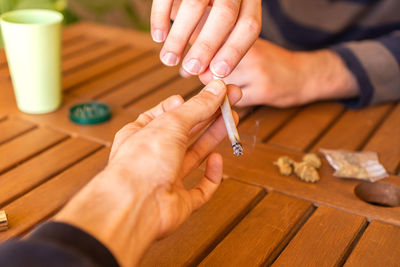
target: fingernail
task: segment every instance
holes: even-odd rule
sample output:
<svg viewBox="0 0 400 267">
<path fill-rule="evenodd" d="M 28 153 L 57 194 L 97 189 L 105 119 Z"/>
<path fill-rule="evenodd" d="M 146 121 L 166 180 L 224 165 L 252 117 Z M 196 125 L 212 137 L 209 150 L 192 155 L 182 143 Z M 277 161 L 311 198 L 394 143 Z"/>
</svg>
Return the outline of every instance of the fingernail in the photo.
<svg viewBox="0 0 400 267">
<path fill-rule="evenodd" d="M 223 81 L 217 80 L 213 80 L 215 81 L 212 81 L 206 86 L 205 91 L 207 91 L 217 96 L 221 94 L 225 85 Z"/>
<path fill-rule="evenodd" d="M 213 73 L 215 75 L 219 77 L 226 77 L 224 76 L 228 75 L 230 69 L 228 64 L 224 61 L 220 61 L 215 64 L 211 65 L 211 70 Z"/>
<path fill-rule="evenodd" d="M 198 75 L 200 72 L 201 68 L 201 64 L 199 60 L 195 59 L 192 59 L 190 60 L 183 65 L 184 69 L 189 73 L 193 75 Z"/>
<path fill-rule="evenodd" d="M 165 37 L 166 37 L 163 31 L 157 29 L 152 32 L 152 37 L 155 42 L 160 43 L 165 41 Z"/>
<path fill-rule="evenodd" d="M 184 78 L 187 78 L 191 76 L 182 68 L 180 68 L 179 71 L 180 76 Z"/>
<path fill-rule="evenodd" d="M 168 66 L 176 66 L 178 63 L 178 57 L 173 53 L 169 52 L 165 54 L 162 59 L 163 63 Z"/>
</svg>

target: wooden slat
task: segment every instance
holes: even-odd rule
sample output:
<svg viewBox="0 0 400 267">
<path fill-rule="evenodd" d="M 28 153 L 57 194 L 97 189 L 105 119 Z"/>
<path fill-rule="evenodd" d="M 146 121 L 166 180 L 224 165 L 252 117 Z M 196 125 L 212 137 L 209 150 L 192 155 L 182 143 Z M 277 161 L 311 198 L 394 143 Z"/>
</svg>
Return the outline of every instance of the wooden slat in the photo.
<svg viewBox="0 0 400 267">
<path fill-rule="evenodd" d="M 163 100 L 172 95 L 178 94 L 185 98 L 189 94 L 197 89 L 199 89 L 203 86 L 196 76 L 191 78 L 182 79 L 184 78 L 178 79 L 173 81 L 167 85 L 148 95 L 142 98 L 128 106 L 128 109 L 136 114 L 140 113 L 147 110 L 156 105 Z"/>
<path fill-rule="evenodd" d="M 100 45 L 93 47 L 89 50 L 82 53 L 74 57 L 64 59 L 62 63 L 62 71 L 65 73 L 73 70 L 79 67 L 83 67 L 102 58 L 106 57 L 110 54 L 124 48 L 124 45 L 118 44 L 106 44 L 104 43 Z"/>
<path fill-rule="evenodd" d="M 342 112 L 343 108 L 340 104 L 334 103 L 317 103 L 304 108 L 267 142 L 268 143 L 300 151 L 306 150 L 323 132 L 337 117 Z"/>
<path fill-rule="evenodd" d="M 363 149 L 365 151 L 374 151 L 378 153 L 380 160 L 384 166 L 390 173 L 394 173 L 399 166 L 400 162 L 400 103 L 395 108 L 377 131 L 372 137 Z"/>
<path fill-rule="evenodd" d="M 257 142 L 261 142 L 265 140 L 285 122 L 292 116 L 293 116 L 298 109 L 280 109 L 269 107 L 261 107 L 251 114 L 242 122 L 240 124 L 238 128 L 241 136 L 251 137 L 256 139 Z"/>
<path fill-rule="evenodd" d="M 97 39 L 93 39 L 83 38 L 84 39 L 73 40 L 65 45 L 63 43 L 62 52 L 63 60 L 70 57 L 79 55 L 81 53 L 88 50 L 89 49 L 98 45 L 102 45 L 103 41 Z"/>
<path fill-rule="evenodd" d="M 113 104 L 120 106 L 124 106 L 133 101 L 139 97 L 161 86 L 171 80 L 178 77 L 178 69 L 176 68 L 161 67 L 126 84 L 122 86 L 99 98 L 99 100 L 105 102 Z"/>
<path fill-rule="evenodd" d="M 400 228 L 392 225 L 376 221 L 372 221 L 349 257 L 344 266 L 349 267 L 354 266 L 373 267 L 377 266 L 396 267 L 400 265 Z"/>
<path fill-rule="evenodd" d="M 265 266 L 270 264 L 284 247 L 296 231 L 311 213 L 313 209 L 313 205 L 309 202 L 297 199 L 278 193 L 273 192 L 267 195 L 228 235 L 207 257 L 199 266 Z"/>
<path fill-rule="evenodd" d="M 344 210 L 370 218 L 377 219 L 393 224 L 400 225 L 400 207 L 386 208 L 369 204 L 359 199 L 354 193 L 354 188 L 361 182 L 357 180 L 346 180 L 334 177 L 332 168 L 326 160 L 322 159 L 322 166 L 319 171 L 321 179 L 318 183 L 312 184 L 303 182 L 294 175 L 288 177 L 280 175 L 277 167 L 272 163 L 282 156 L 288 156 L 297 161 L 301 161 L 303 153 L 296 152 L 283 149 L 261 143 L 256 144 L 244 142 L 244 155 L 238 158 L 233 155 L 230 143 L 226 140 L 215 150 L 223 155 L 224 159 L 224 174 L 248 183 L 262 186 L 270 190 L 274 190 L 297 197 L 308 200 L 314 203 L 337 207 Z M 391 176 L 382 181 L 400 186 L 400 179 L 396 176 Z"/>
<path fill-rule="evenodd" d="M 0 176 L 0 206 L 3 206 L 10 201 L 34 188 L 56 174 L 72 165 L 84 157 L 93 152 L 101 147 L 99 144 L 79 138 L 71 138 L 31 159 L 8 172 Z"/>
<path fill-rule="evenodd" d="M 59 142 L 67 137 L 67 135 L 45 128 L 38 128 L 23 135 L 4 144 L 0 148 L 0 155 L 5 155 L 0 158 L 0 173 L 1 173 L 10 168 L 34 155 Z"/>
<path fill-rule="evenodd" d="M 91 179 L 99 172 L 103 169 L 107 162 L 109 151 L 108 149 L 101 149 L 90 157 L 80 162 L 64 172 L 2 208 L 8 215 L 10 229 L 4 232 L 0 232 L 0 241 L 4 241 L 17 236 L 27 231 L 41 221 L 52 215 L 58 210 L 78 191 Z"/>
<path fill-rule="evenodd" d="M 134 49 L 128 49 L 120 50 L 119 53 L 116 53 L 104 59 L 99 60 L 92 64 L 80 70 L 75 72 L 71 72 L 64 75 L 63 84 L 63 89 L 68 89 L 79 84 L 96 76 L 104 73 L 111 70 L 116 67 L 123 64 L 135 59 L 140 55 L 147 51 L 136 48 Z"/>
<path fill-rule="evenodd" d="M 338 266 L 343 263 L 348 252 L 353 243 L 366 225 L 366 218 L 323 206 L 318 208 L 315 212 L 290 242 L 272 266 Z"/>
<path fill-rule="evenodd" d="M 154 244 L 145 255 L 140 265 L 143 266 L 185 266 L 197 264 L 205 255 L 212 246 L 221 239 L 260 198 L 264 193 L 262 189 L 244 184 L 231 180 L 225 180 L 213 197 L 206 205 L 197 211 L 171 236 Z M 196 175 L 203 175 L 199 173 Z"/>
<path fill-rule="evenodd" d="M 15 118 L 10 118 L 8 119 L 0 122 L 0 144 L 1 144 L 11 139 L 28 131 L 33 129 L 35 126 L 33 123 Z"/>
<path fill-rule="evenodd" d="M 97 79 L 91 81 L 73 89 L 70 92 L 76 95 L 82 96 L 87 96 L 93 98 L 97 98 L 105 94 L 112 93 L 113 91 L 125 86 L 125 84 L 137 79 L 142 75 L 146 75 L 147 72 L 155 67 L 160 64 L 159 62 L 158 55 L 153 53 L 149 53 L 145 56 L 140 58 L 114 71 L 110 71 L 106 73 Z M 159 79 L 154 79 L 154 75 L 152 78 L 154 81 Z"/>
<path fill-rule="evenodd" d="M 358 150 L 365 143 L 379 123 L 390 109 L 393 104 L 387 104 L 378 106 L 370 107 L 358 110 L 347 110 L 339 120 L 335 124 L 314 146 L 311 150 L 314 152 L 318 152 L 319 148 L 336 149 Z"/>
</svg>

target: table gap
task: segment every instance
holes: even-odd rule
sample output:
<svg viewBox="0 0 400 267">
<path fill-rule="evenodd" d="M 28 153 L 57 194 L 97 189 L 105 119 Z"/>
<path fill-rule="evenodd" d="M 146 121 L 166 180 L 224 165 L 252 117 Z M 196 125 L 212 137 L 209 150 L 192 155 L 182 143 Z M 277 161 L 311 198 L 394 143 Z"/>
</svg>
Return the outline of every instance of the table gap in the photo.
<svg viewBox="0 0 400 267">
<path fill-rule="evenodd" d="M 53 147 L 64 142 L 70 138 L 72 137 L 68 135 L 62 138 L 58 141 L 46 147 L 41 150 L 37 151 L 28 157 L 20 161 L 16 162 L 12 165 L 10 167 L 6 168 L 2 171 L 0 171 L 0 175 L 1 175 L 13 169 L 17 166 L 31 159 Z"/>
<path fill-rule="evenodd" d="M 38 128 L 37 124 L 36 126 L 35 124 L 33 127 L 19 133 L 15 135 L 14 136 L 7 139 L 2 142 L 0 142 L 0 145 L 6 144 L 6 143 L 11 141 L 28 133 Z"/>
<path fill-rule="evenodd" d="M 357 149 L 357 151 L 361 151 L 363 147 L 365 147 L 369 141 L 372 136 L 378 131 L 381 126 L 394 110 L 396 106 L 396 105 L 393 104 L 382 117 L 379 121 L 375 126 L 371 132 L 367 137 L 364 142 L 363 141 Z"/>
<path fill-rule="evenodd" d="M 106 57 L 111 57 L 114 55 L 118 54 L 127 50 L 130 48 L 128 45 L 121 45 L 121 46 L 116 48 L 111 51 L 104 54 L 103 57 L 99 58 L 96 58 L 85 62 L 81 62 L 83 63 L 78 65 L 77 66 L 63 72 L 63 75 L 67 75 L 73 72 L 79 71 L 80 69 L 85 68 L 85 67 L 94 63 L 101 62 Z"/>
<path fill-rule="evenodd" d="M 6 115 L 2 115 L 4 116 L 0 116 L 0 123 L 1 123 L 9 119 L 10 118 Z"/>
<path fill-rule="evenodd" d="M 378 131 L 385 121 L 394 111 L 398 104 L 393 104 L 388 110 L 386 113 L 376 125 L 374 128 L 363 143 L 360 146 L 357 150 L 360 151 L 367 145 L 370 140 L 376 133 Z M 399 163 L 399 168 L 400 166 L 400 161 Z"/>
<path fill-rule="evenodd" d="M 266 196 L 267 192 L 263 189 L 249 204 L 246 208 L 246 211 L 236 217 L 219 236 L 216 236 L 214 240 L 207 249 L 206 249 L 195 258 L 192 262 L 187 265 L 189 266 L 198 266 L 207 256 L 235 227 L 237 225 L 241 222 L 244 217 L 246 217 L 249 212 Z"/>
<path fill-rule="evenodd" d="M 148 91 L 133 99 L 122 106 L 123 109 L 128 108 L 136 102 L 158 90 L 163 87 L 167 86 L 173 82 L 181 78 L 179 75 L 177 75 L 172 78 L 167 80 L 167 81 L 160 85 L 155 87 Z"/>
<path fill-rule="evenodd" d="M 299 223 L 292 229 L 290 233 L 287 237 L 287 239 L 282 242 L 282 246 L 278 248 L 276 255 L 272 258 L 270 260 L 270 264 L 268 265 L 264 262 L 263 266 L 269 266 L 272 265 L 285 249 L 290 242 L 296 235 L 304 225 L 311 217 L 314 214 L 318 207 L 313 204 L 313 208 L 308 212 L 304 214 Z M 277 192 L 291 197 L 298 198 L 294 196 L 291 196 L 283 192 L 276 191 Z M 308 201 L 310 200 L 305 200 Z"/>
<path fill-rule="evenodd" d="M 96 149 L 86 155 L 67 165 L 63 168 L 54 172 L 54 173 L 45 178 L 39 183 L 29 188 L 28 188 L 23 192 L 19 194 L 14 197 L 9 199 L 3 203 L 2 204 L 3 208 L 4 207 L 8 205 L 12 202 L 32 191 L 50 180 L 55 177 L 61 174 L 70 168 L 74 166 L 80 162 L 88 158 L 102 149 L 106 147 L 102 145 Z M 69 139 L 70 139 L 70 137 L 53 146 L 54 147 Z M 35 155 L 36 156 L 42 153 L 51 148 L 51 147 L 50 147 L 45 150 Z M 27 161 L 30 159 L 26 160 Z M 19 163 L 20 164 L 23 162 Z"/>
<path fill-rule="evenodd" d="M 321 139 L 340 119 L 345 113 L 346 113 L 347 109 L 343 109 L 325 128 L 325 129 L 322 130 L 316 138 L 312 141 L 310 143 L 304 150 L 304 152 L 309 152 Z"/>
<path fill-rule="evenodd" d="M 110 72 L 112 72 L 128 65 L 133 61 L 129 60 L 112 68 L 97 74 L 86 79 L 73 85 L 66 88 L 63 88 L 63 92 L 66 93 L 71 91 L 86 83 L 94 80 L 105 73 Z M 116 52 L 118 51 L 118 53 L 111 53 L 113 54 L 117 54 L 117 55 L 121 53 L 130 50 L 127 48 L 132 48 L 128 45 L 127 45 L 122 49 L 118 49 Z M 142 58 L 146 53 L 147 55 L 147 51 L 143 51 L 143 52 L 133 57 L 133 60 L 136 60 Z M 90 63 L 95 63 L 100 62 L 104 59 L 98 59 Z"/>
<path fill-rule="evenodd" d="M 261 140 L 261 143 L 266 143 L 275 135 L 282 129 L 284 128 L 286 124 L 290 123 L 298 114 L 301 110 L 302 109 L 297 109 L 294 113 L 285 120 L 275 129 L 268 135 Z M 286 148 L 285 146 L 284 148 Z M 297 151 L 296 149 L 295 151 Z"/>
<path fill-rule="evenodd" d="M 93 96 L 94 100 L 95 98 L 96 100 L 105 96 L 112 92 L 112 91 L 117 90 L 121 87 L 134 81 L 144 75 L 146 75 L 153 71 L 163 67 L 163 65 L 159 64 L 135 75 L 126 80 L 123 81 L 113 86 L 106 90 L 101 92 L 98 94 Z M 143 54 L 141 57 L 142 58 L 152 55 L 153 51 L 148 51 L 144 53 Z M 135 64 L 133 61 L 131 64 Z"/>
<path fill-rule="evenodd" d="M 107 43 L 103 40 L 99 40 L 86 46 L 66 54 L 62 56 L 62 60 L 72 58 L 80 54 L 86 50 L 92 49 L 104 44 L 106 44 Z"/>
<path fill-rule="evenodd" d="M 353 251 L 356 246 L 359 242 L 362 236 L 365 232 L 369 226 L 371 221 L 367 220 L 365 225 L 364 226 L 359 232 L 350 245 L 348 249 L 345 254 L 344 254 L 342 259 L 340 263 L 340 266 L 343 266 Z"/>
<path fill-rule="evenodd" d="M 62 42 L 63 47 L 64 46 L 68 46 L 73 42 L 74 42 L 78 40 L 81 41 L 79 40 L 87 39 L 87 36 L 83 35 L 79 35 L 75 36 Z"/>
</svg>

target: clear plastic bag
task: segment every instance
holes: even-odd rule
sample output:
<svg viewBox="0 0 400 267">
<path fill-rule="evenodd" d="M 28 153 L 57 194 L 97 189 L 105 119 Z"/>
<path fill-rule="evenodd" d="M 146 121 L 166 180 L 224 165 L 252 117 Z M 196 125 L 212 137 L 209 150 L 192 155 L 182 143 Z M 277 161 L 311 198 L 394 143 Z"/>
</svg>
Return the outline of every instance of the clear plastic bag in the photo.
<svg viewBox="0 0 400 267">
<path fill-rule="evenodd" d="M 369 181 L 374 182 L 389 176 L 388 174 L 383 166 L 379 162 L 377 153 L 373 152 L 353 152 L 342 150 L 336 150 L 320 149 L 331 166 L 335 169 L 334 176 L 344 178 L 349 178 Z"/>
</svg>

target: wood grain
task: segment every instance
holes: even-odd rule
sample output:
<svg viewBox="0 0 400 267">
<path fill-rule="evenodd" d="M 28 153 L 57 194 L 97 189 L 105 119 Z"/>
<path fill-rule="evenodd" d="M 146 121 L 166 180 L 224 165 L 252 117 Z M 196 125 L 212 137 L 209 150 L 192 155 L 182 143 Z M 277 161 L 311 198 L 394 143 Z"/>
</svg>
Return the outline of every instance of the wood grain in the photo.
<svg viewBox="0 0 400 267">
<path fill-rule="evenodd" d="M 313 209 L 313 205 L 309 202 L 302 200 L 293 198 L 276 192 L 272 192 L 265 197 L 228 235 L 207 257 L 199 266 L 262 266 L 269 265 L 276 257 L 301 225 L 311 213 Z"/>
<path fill-rule="evenodd" d="M 176 95 L 176 94 L 180 95 L 185 98 L 189 94 L 202 87 L 202 83 L 198 79 L 196 76 L 191 78 L 187 78 L 185 79 L 181 78 L 173 81 L 165 86 L 162 87 L 155 91 L 151 94 L 140 99 L 127 106 L 128 110 L 132 111 L 134 114 L 138 114 L 151 108 L 156 105 L 163 100 L 172 95 Z"/>
<path fill-rule="evenodd" d="M 162 86 L 167 83 L 173 79 L 178 78 L 178 69 L 176 68 L 161 67 L 153 70 L 151 72 L 144 75 L 113 90 L 99 98 L 99 100 L 108 103 L 120 106 L 125 106 L 132 102 L 136 99 Z M 157 76 L 157 79 L 153 78 Z"/>
<path fill-rule="evenodd" d="M 0 155 L 8 155 L 0 157 L 0 173 L 1 173 L 11 168 L 25 160 L 45 150 L 49 147 L 67 138 L 67 135 L 45 128 L 41 127 L 27 133 L 0 146 Z"/>
<path fill-rule="evenodd" d="M 399 242 L 400 238 L 400 228 L 395 226 L 377 221 L 372 221 L 361 238 L 346 262 L 344 266 L 347 267 L 355 266 L 372 267 L 378 266 L 393 267 L 399 266 L 400 260 L 400 246 Z"/>
<path fill-rule="evenodd" d="M 115 106 L 111 106 L 112 116 L 111 120 L 106 122 L 94 125 L 80 125 L 72 122 L 69 118 L 69 110 L 72 106 L 93 100 L 89 98 L 76 97 L 72 95 L 64 95 L 64 105 L 58 110 L 52 113 L 44 114 L 40 116 L 22 113 L 19 113 L 19 116 L 24 119 L 34 122 L 41 125 L 50 125 L 53 129 L 78 135 L 93 141 L 109 146 L 112 142 L 117 131 L 127 124 L 135 120 L 136 119 L 136 115 Z"/>
<path fill-rule="evenodd" d="M 256 142 L 261 142 L 265 140 L 272 134 L 281 126 L 292 116 L 293 116 L 298 109 L 293 108 L 289 109 L 280 109 L 269 107 L 261 107 L 254 112 L 250 114 L 245 120 L 241 122 L 238 128 L 241 136 L 245 136 L 248 138 L 256 138 Z"/>
<path fill-rule="evenodd" d="M 57 145 L 26 162 L 0 176 L 0 207 L 3 206 L 10 201 L 24 194 L 49 179 L 53 176 L 74 164 L 83 158 L 101 147 L 99 144 L 85 140 L 81 138 L 71 138 Z"/>
<path fill-rule="evenodd" d="M 65 74 L 77 68 L 82 68 L 87 65 L 91 63 L 99 60 L 99 59 L 107 57 L 108 55 L 118 51 L 125 48 L 123 44 L 109 44 L 104 42 L 97 46 L 92 47 L 88 50 L 86 50 L 74 57 L 69 57 L 65 58 L 62 62 L 62 70 Z"/>
<path fill-rule="evenodd" d="M 57 211 L 78 191 L 99 172 L 103 169 L 107 162 L 109 151 L 108 149 L 102 149 L 83 161 L 82 161 L 40 186 L 2 208 L 8 213 L 9 225 L 9 230 L 5 232 L 0 232 L 0 241 L 4 241 L 22 234 L 30 229 L 40 222 L 53 214 Z"/>
<path fill-rule="evenodd" d="M 264 194 L 262 188 L 247 185 L 231 180 L 225 180 L 212 198 L 207 204 L 197 211 L 172 235 L 165 239 L 155 243 L 149 250 L 142 260 L 140 266 L 184 266 L 193 265 L 199 262 L 212 247 L 216 243 L 229 231 Z M 196 175 L 202 175 L 201 172 Z"/>
<path fill-rule="evenodd" d="M 294 175 L 288 177 L 280 175 L 277 167 L 272 164 L 278 157 L 286 155 L 297 161 L 301 161 L 303 154 L 296 152 L 283 149 L 261 143 L 256 144 L 244 142 L 244 155 L 239 158 L 232 155 L 232 149 L 228 141 L 224 141 L 216 150 L 224 156 L 224 174 L 247 183 L 259 185 L 264 187 L 271 191 L 275 190 L 289 195 L 308 200 L 317 204 L 323 204 L 373 219 L 378 219 L 393 224 L 400 225 L 400 207 L 396 207 L 388 209 L 383 207 L 369 204 L 359 199 L 354 193 L 354 189 L 361 181 L 341 179 L 333 176 L 333 171 L 328 162 L 323 159 L 322 166 L 319 172 L 321 179 L 318 183 L 312 184 L 303 182 Z M 400 180 L 398 176 L 391 176 L 381 181 L 400 186 Z"/>
<path fill-rule="evenodd" d="M 67 43 L 63 43 L 62 50 L 62 52 L 63 60 L 81 55 L 81 54 L 89 49 L 105 43 L 104 42 L 98 39 L 80 38 L 76 40 L 71 40 L 71 41 Z"/>
<path fill-rule="evenodd" d="M 0 122 L 0 145 L 5 142 L 17 136 L 27 132 L 31 130 L 36 127 L 33 123 L 15 118 L 12 117 L 10 118 Z"/>
<path fill-rule="evenodd" d="M 268 143 L 300 151 L 305 151 L 330 125 L 340 114 L 343 110 L 343 107 L 337 103 L 318 103 L 305 107 L 291 120 L 268 141 Z"/>
<path fill-rule="evenodd" d="M 78 71 L 70 72 L 65 74 L 63 80 L 63 89 L 67 90 L 90 79 L 107 72 L 136 58 L 147 51 L 143 50 L 137 49 L 127 49 L 122 49 L 115 53 L 103 59 L 99 59 L 99 60 L 83 68 Z"/>
<path fill-rule="evenodd" d="M 120 89 L 128 84 L 137 80 L 137 79 L 141 79 L 142 75 L 146 76 L 148 71 L 152 70 L 155 67 L 160 64 L 159 62 L 158 55 L 152 53 L 148 53 L 143 56 L 132 62 L 122 67 L 112 71 L 110 71 L 98 78 L 75 88 L 72 90 L 70 92 L 76 95 L 83 96 L 87 96 L 93 98 L 98 98 L 102 96 Z M 154 78 L 154 76 L 152 76 L 152 80 L 159 80 Z"/>
<path fill-rule="evenodd" d="M 395 173 L 400 163 L 400 104 L 397 104 L 395 108 L 389 115 L 381 126 L 371 138 L 363 149 L 365 151 L 373 151 L 378 153 L 381 162 L 387 170 L 387 171 L 391 173 Z"/>
<path fill-rule="evenodd" d="M 366 225 L 365 218 L 323 206 L 320 206 L 290 242 L 272 266 L 339 266 L 345 259 L 347 253 L 353 243 Z"/>
<path fill-rule="evenodd" d="M 359 150 L 361 147 L 368 139 L 372 133 L 393 105 L 391 104 L 377 106 L 356 110 L 347 110 L 341 117 L 318 142 L 311 150 L 314 152 L 318 152 L 320 148 L 333 149 Z"/>
</svg>

